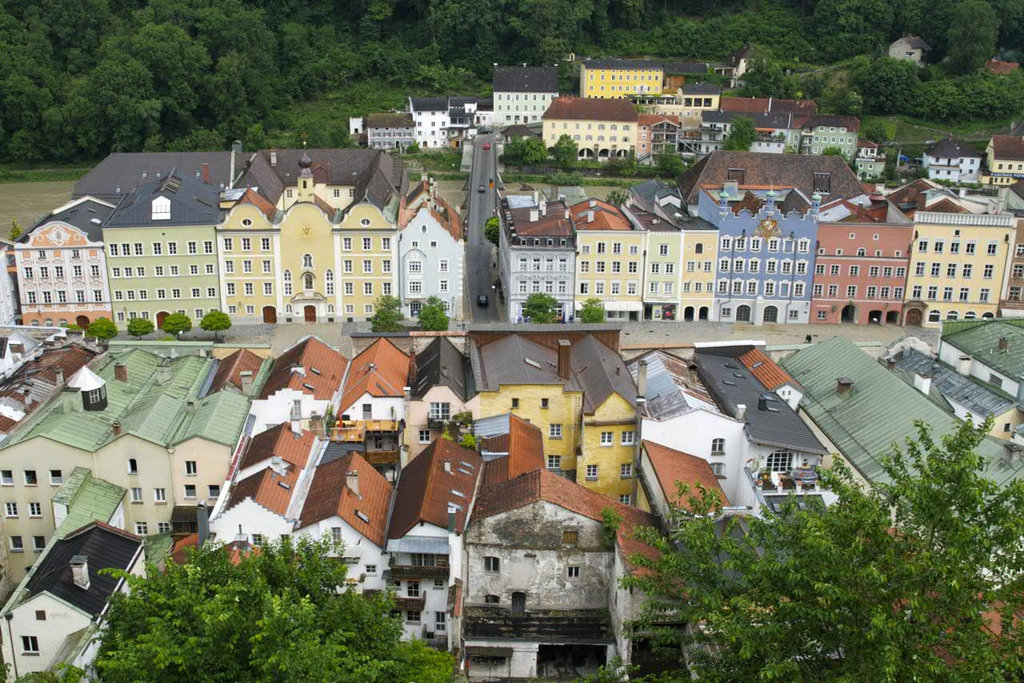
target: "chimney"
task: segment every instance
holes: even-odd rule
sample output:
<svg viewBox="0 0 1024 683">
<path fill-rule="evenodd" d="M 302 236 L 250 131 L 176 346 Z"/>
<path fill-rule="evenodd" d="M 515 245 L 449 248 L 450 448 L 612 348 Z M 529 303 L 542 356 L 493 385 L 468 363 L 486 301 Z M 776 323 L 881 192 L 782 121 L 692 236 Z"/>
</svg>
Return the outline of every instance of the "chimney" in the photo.
<svg viewBox="0 0 1024 683">
<path fill-rule="evenodd" d="M 932 376 L 929 374 L 919 374 L 915 373 L 914 378 L 914 387 L 921 391 L 924 395 L 929 395 L 932 381 Z"/>
<path fill-rule="evenodd" d="M 358 471 L 353 470 L 346 473 L 346 485 L 348 489 L 358 496 L 360 495 L 359 484 L 359 476 Z"/>
<path fill-rule="evenodd" d="M 316 435 L 320 437 L 325 437 L 324 426 L 324 418 L 315 412 L 313 412 L 310 417 L 309 422 L 309 429 Z"/>
<path fill-rule="evenodd" d="M 539 210 L 533 207 L 530 211 L 529 218 L 530 222 L 537 222 L 539 219 Z"/>
<path fill-rule="evenodd" d="M 272 166 L 276 166 L 277 164 L 277 151 L 275 150 L 271 150 L 270 153 L 270 165 Z"/>
<path fill-rule="evenodd" d="M 62 405 L 65 413 L 78 412 L 82 411 L 83 407 L 82 399 L 82 395 L 79 389 L 75 388 L 64 388 L 61 393 Z"/>
<path fill-rule="evenodd" d="M 30 387 L 26 387 L 21 388 L 21 392 L 23 396 L 23 402 L 26 407 L 30 406 L 32 402 L 31 391 Z"/>
<path fill-rule="evenodd" d="M 453 509 L 449 509 L 448 514 L 448 532 L 453 534 L 456 530 L 456 513 Z"/>
<path fill-rule="evenodd" d="M 636 385 L 638 397 L 645 397 L 647 385 L 647 362 L 645 358 L 638 361 Z"/>
<path fill-rule="evenodd" d="M 745 418 L 747 407 L 745 404 L 736 404 L 735 418 L 739 420 L 744 420 Z"/>
<path fill-rule="evenodd" d="M 415 352 L 410 351 L 409 356 L 409 366 L 407 383 L 410 387 L 415 386 L 418 376 L 418 371 L 417 358 Z"/>
<path fill-rule="evenodd" d="M 595 216 L 595 212 L 592 210 L 587 212 L 587 222 L 591 224 L 594 220 Z"/>
<path fill-rule="evenodd" d="M 235 159 L 236 155 L 241 155 L 243 148 L 241 141 L 235 140 L 232 146 L 230 158 L 230 166 L 228 184 L 228 189 L 232 189 L 235 181 Z"/>
<path fill-rule="evenodd" d="M 847 377 L 840 377 L 836 379 L 837 383 L 837 394 L 842 395 L 850 391 L 854 387 L 854 382 L 851 378 Z"/>
<path fill-rule="evenodd" d="M 559 339 L 557 353 L 557 373 L 559 377 L 564 380 L 568 380 L 570 373 L 570 358 L 571 342 L 566 339 Z"/>
<path fill-rule="evenodd" d="M 197 547 L 202 547 L 207 539 L 210 531 L 209 526 L 209 514 L 205 502 L 200 502 L 197 506 L 196 517 L 197 515 Z"/>
<path fill-rule="evenodd" d="M 965 355 L 958 356 L 956 367 L 958 374 L 965 376 L 969 376 L 972 363 L 972 357 Z"/>
<path fill-rule="evenodd" d="M 253 382 L 253 371 L 241 371 L 239 376 L 242 394 L 247 396 L 251 393 Z"/>
<path fill-rule="evenodd" d="M 211 183 L 209 165 L 208 163 L 203 163 L 201 166 L 201 175 L 203 182 L 209 184 Z"/>
<path fill-rule="evenodd" d="M 595 199 L 590 199 L 589 202 L 589 208 L 596 208 L 597 204 L 597 200 Z"/>
<path fill-rule="evenodd" d="M 567 221 L 570 217 L 570 210 L 567 206 L 564 210 L 564 217 Z"/>
<path fill-rule="evenodd" d="M 79 554 L 72 557 L 70 561 L 74 584 L 81 589 L 86 590 L 90 589 L 90 581 L 88 567 L 88 556 Z"/>
<path fill-rule="evenodd" d="M 452 473 L 452 460 L 445 459 L 442 464 L 443 468 L 446 473 Z"/>
<path fill-rule="evenodd" d="M 65 383 L 65 378 L 64 373 L 62 369 L 58 369 L 56 372 L 56 382 L 59 387 Z"/>
<path fill-rule="evenodd" d="M 541 199 L 539 205 L 540 215 L 547 215 L 547 203 L 546 199 Z"/>
<path fill-rule="evenodd" d="M 128 375 L 127 368 L 125 364 L 121 362 L 116 362 L 114 366 L 114 374 L 116 380 L 124 383 L 128 383 Z"/>
<path fill-rule="evenodd" d="M 1001 336 L 998 341 L 997 347 L 999 351 L 1007 351 L 1009 345 L 1009 341 L 1007 337 Z"/>
<path fill-rule="evenodd" d="M 121 423 L 118 421 L 114 421 L 111 426 L 112 427 L 112 431 L 115 436 L 119 435 L 121 432 Z"/>
<path fill-rule="evenodd" d="M 762 395 L 758 397 L 758 410 L 763 412 L 768 410 L 768 400 L 766 396 Z"/>
</svg>

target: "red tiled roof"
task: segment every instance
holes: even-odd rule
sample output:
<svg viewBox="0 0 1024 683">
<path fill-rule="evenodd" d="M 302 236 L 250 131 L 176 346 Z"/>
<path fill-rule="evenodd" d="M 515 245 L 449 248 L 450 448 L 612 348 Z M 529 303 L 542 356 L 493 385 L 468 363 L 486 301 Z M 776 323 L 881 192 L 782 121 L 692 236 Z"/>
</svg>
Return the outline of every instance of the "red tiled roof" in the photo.
<svg viewBox="0 0 1024 683">
<path fill-rule="evenodd" d="M 1019 68 L 1019 63 L 994 59 L 986 61 L 984 68 L 989 73 L 997 75 L 1006 75 L 1011 73 Z"/>
<path fill-rule="evenodd" d="M 314 432 L 308 431 L 297 434 L 292 431 L 289 423 L 283 423 L 253 436 L 239 463 L 239 469 L 244 469 L 270 459 L 275 456 L 280 457 L 297 469 L 301 469 L 305 464 L 315 440 Z"/>
<path fill-rule="evenodd" d="M 269 201 L 261 195 L 253 188 L 248 188 L 243 194 L 238 203 L 246 203 L 251 204 L 257 208 L 269 219 L 273 217 L 276 212 L 276 207 Z"/>
<path fill-rule="evenodd" d="M 638 122 L 638 114 L 630 102 L 624 99 L 583 98 L 568 96 L 554 98 L 542 118 L 546 120 L 555 119 Z"/>
<path fill-rule="evenodd" d="M 666 121 L 679 126 L 679 119 L 678 115 L 654 114 L 646 114 L 642 113 L 638 115 L 640 125 L 649 127 L 662 122 Z"/>
<path fill-rule="evenodd" d="M 617 207 L 605 201 L 596 199 L 588 199 L 573 205 L 570 210 L 576 223 L 577 230 L 616 230 L 627 231 L 632 229 L 631 224 Z"/>
<path fill-rule="evenodd" d="M 393 491 L 393 485 L 358 453 L 351 453 L 343 457 L 317 467 L 312 479 L 301 514 L 301 525 L 304 527 L 336 515 L 340 517 L 358 532 L 381 548 L 386 544 L 388 511 Z M 358 494 L 348 487 L 348 475 L 351 471 L 357 473 Z"/>
<path fill-rule="evenodd" d="M 277 474 L 272 468 L 268 467 L 238 482 L 233 486 L 230 497 L 225 509 L 230 509 L 247 499 L 251 499 L 256 503 L 270 511 L 283 516 L 287 510 L 295 483 L 301 470 L 290 466 L 283 475 Z"/>
<path fill-rule="evenodd" d="M 748 368 L 757 380 L 772 392 L 786 384 L 790 384 L 794 386 L 800 386 L 792 377 L 768 356 L 758 348 L 754 348 L 739 356 L 739 360 Z"/>
<path fill-rule="evenodd" d="M 539 207 L 533 208 L 517 208 L 509 210 L 511 223 L 519 236 L 567 237 L 572 236 L 575 228 L 571 216 L 571 212 L 567 215 L 568 208 L 563 201 L 546 202 L 543 212 Z M 537 211 L 537 219 L 532 220 L 532 211 Z"/>
<path fill-rule="evenodd" d="M 22 422 L 48 398 L 58 390 L 57 373 L 62 372 L 66 383 L 76 372 L 95 358 L 97 354 L 89 349 L 74 345 L 45 350 L 38 358 L 25 363 L 5 382 L 0 390 L 0 398 L 9 399 L 19 404 L 25 413 Z M 8 433 L 20 422 L 5 416 L 0 416 L 0 433 Z M 28 406 L 24 405 L 25 395 L 22 389 L 30 387 L 32 401 Z M 41 391 L 45 386 L 48 392 Z"/>
<path fill-rule="evenodd" d="M 491 450 L 499 452 L 508 452 L 507 456 L 497 458 L 488 462 L 485 471 L 485 484 L 499 483 L 517 477 L 522 474 L 544 467 L 543 435 L 539 428 L 514 415 L 509 415 L 509 433 L 488 439 L 488 445 Z"/>
<path fill-rule="evenodd" d="M 383 337 L 378 339 L 354 358 L 345 384 L 340 405 L 340 413 L 348 411 L 357 399 L 367 393 L 375 397 L 403 397 L 409 371 L 409 357 L 390 341 Z"/>
<path fill-rule="evenodd" d="M 348 361 L 342 354 L 315 337 L 309 337 L 286 351 L 276 359 L 259 397 L 264 399 L 285 388 L 289 388 L 313 395 L 316 400 L 330 400 L 340 386 Z M 293 367 L 301 367 L 305 372 L 293 371 Z"/>
<path fill-rule="evenodd" d="M 254 376 L 259 371 L 264 359 L 255 354 L 247 349 L 240 349 L 220 360 L 210 388 L 210 393 L 222 390 L 225 386 L 230 385 L 241 390 L 241 373 L 245 371 L 252 372 Z"/>
<path fill-rule="evenodd" d="M 957 213 L 969 213 L 968 209 L 964 208 L 949 198 L 942 198 L 942 199 L 926 207 L 924 210 L 932 212 Z"/>
<path fill-rule="evenodd" d="M 756 214 L 760 209 L 764 202 L 763 200 L 752 192 L 748 190 L 741 199 L 731 207 L 734 214 L 738 215 L 744 210 L 748 211 L 752 214 Z"/>
<path fill-rule="evenodd" d="M 867 140 L 859 140 L 857 147 L 860 148 L 877 148 L 878 144 L 874 142 Z"/>
<path fill-rule="evenodd" d="M 176 564 L 180 565 L 186 563 L 188 559 L 188 549 L 198 547 L 198 534 L 193 533 L 178 540 L 173 544 L 171 554 L 171 560 Z M 223 551 L 229 553 L 229 561 L 236 566 L 240 564 L 241 560 L 252 552 L 258 552 L 258 548 L 254 549 L 244 542 L 233 541 L 220 547 Z"/>
<path fill-rule="evenodd" d="M 645 440 L 643 446 L 657 478 L 657 483 L 671 504 L 688 508 L 688 501 L 681 498 L 676 485 L 680 483 L 690 487 L 689 494 L 695 494 L 695 484 L 699 483 L 706 488 L 719 494 L 722 505 L 729 505 L 728 500 L 708 462 L 701 458 Z"/>
<path fill-rule="evenodd" d="M 463 447 L 448 439 L 439 438 L 408 463 L 401 473 L 387 536 L 393 539 L 400 538 L 421 521 L 447 529 L 449 505 L 454 504 L 456 532 L 461 533 L 464 529 L 470 504 L 483 468 L 483 460 L 476 451 Z"/>
<path fill-rule="evenodd" d="M 720 102 L 720 111 L 727 112 L 761 113 L 770 111 L 774 113 L 786 113 L 813 114 L 817 112 L 817 104 L 812 100 L 793 100 L 769 98 L 721 97 Z"/>
<path fill-rule="evenodd" d="M 993 149 L 995 160 L 1009 160 L 1020 161 L 1024 160 L 1024 138 L 1013 136 L 998 135 L 992 137 L 991 142 Z"/>
</svg>

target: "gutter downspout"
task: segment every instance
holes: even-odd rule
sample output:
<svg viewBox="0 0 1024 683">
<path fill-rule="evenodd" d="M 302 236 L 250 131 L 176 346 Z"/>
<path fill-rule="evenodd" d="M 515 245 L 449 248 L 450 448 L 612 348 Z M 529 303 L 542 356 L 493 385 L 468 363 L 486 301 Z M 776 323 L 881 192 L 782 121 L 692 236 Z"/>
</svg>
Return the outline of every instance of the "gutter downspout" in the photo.
<svg viewBox="0 0 1024 683">
<path fill-rule="evenodd" d="M 14 649 L 14 643 L 11 628 L 11 622 L 13 618 L 13 613 L 7 612 L 4 616 L 7 623 L 8 633 L 8 640 L 11 644 L 12 662 L 11 662 L 14 668 L 14 674 L 16 680 L 19 676 L 17 666 L 17 656 Z"/>
</svg>

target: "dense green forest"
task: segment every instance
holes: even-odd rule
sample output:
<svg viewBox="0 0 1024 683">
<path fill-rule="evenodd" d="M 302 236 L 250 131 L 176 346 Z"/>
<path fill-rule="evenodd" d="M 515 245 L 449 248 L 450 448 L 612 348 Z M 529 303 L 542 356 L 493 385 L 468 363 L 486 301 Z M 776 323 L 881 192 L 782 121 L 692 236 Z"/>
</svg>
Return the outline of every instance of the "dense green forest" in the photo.
<svg viewBox="0 0 1024 683">
<path fill-rule="evenodd" d="M 286 130 L 297 134 L 294 110 L 302 102 L 324 100 L 358 84 L 372 83 L 366 92 L 486 91 L 492 63 L 563 63 L 569 55 L 644 55 L 722 59 L 745 44 L 755 44 L 770 58 L 754 88 L 779 94 L 786 90 L 828 97 L 836 110 L 897 111 L 916 106 L 918 115 L 941 116 L 943 112 L 919 105 L 934 99 L 927 82 L 959 83 L 943 74 L 907 74 L 882 62 L 861 64 L 860 82 L 878 81 L 874 86 L 795 80 L 780 71 L 782 66 L 830 64 L 859 55 L 880 56 L 888 42 L 906 32 L 924 36 L 951 73 L 966 73 L 1001 47 L 1004 57 L 1024 45 L 1024 0 L 506 0 L 497 3 L 460 0 L 47 0 L 0 0 L 0 159 L 16 162 L 92 160 L 110 151 L 220 148 L 237 137 L 253 148 Z M 347 124 L 339 114 L 358 111 L 358 102 L 339 109 L 337 119 L 305 133 L 313 144 L 344 144 Z M 966 82 L 943 100 L 950 115 L 963 115 L 960 99 L 974 87 L 994 87 L 996 97 L 1007 84 L 986 86 L 978 75 L 980 85 Z M 911 81 L 910 104 L 891 89 Z M 977 108 L 990 118 L 1009 114 L 992 110 L 987 103 Z M 1017 112 L 1017 94 L 1006 107 Z"/>
</svg>

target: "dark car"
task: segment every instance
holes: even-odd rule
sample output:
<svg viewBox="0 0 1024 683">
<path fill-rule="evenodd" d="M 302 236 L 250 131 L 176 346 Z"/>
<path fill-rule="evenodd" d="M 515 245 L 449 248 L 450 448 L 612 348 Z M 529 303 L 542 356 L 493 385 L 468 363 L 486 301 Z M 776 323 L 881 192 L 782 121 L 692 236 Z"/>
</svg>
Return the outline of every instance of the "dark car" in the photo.
<svg viewBox="0 0 1024 683">
<path fill-rule="evenodd" d="M 478 187 L 478 192 L 483 193 L 486 191 L 485 185 L 481 184 Z"/>
<path fill-rule="evenodd" d="M 487 307 L 489 304 L 489 297 L 486 295 L 477 295 L 477 305 L 483 307 Z"/>
<path fill-rule="evenodd" d="M 483 128 L 479 130 L 479 134 L 483 135 L 490 134 L 493 132 L 490 128 Z"/>
</svg>

